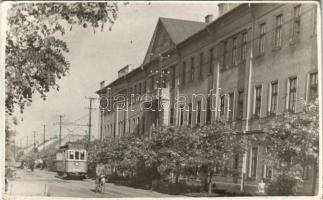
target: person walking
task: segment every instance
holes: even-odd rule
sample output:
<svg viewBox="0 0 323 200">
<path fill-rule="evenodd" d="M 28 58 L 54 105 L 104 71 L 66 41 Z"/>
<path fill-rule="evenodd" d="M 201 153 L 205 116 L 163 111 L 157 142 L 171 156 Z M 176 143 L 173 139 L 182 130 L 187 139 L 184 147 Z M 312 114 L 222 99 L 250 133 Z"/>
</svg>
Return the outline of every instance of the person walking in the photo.
<svg viewBox="0 0 323 200">
<path fill-rule="evenodd" d="M 262 178 L 258 184 L 258 193 L 261 195 L 265 195 L 265 183 L 263 179 Z"/>
</svg>

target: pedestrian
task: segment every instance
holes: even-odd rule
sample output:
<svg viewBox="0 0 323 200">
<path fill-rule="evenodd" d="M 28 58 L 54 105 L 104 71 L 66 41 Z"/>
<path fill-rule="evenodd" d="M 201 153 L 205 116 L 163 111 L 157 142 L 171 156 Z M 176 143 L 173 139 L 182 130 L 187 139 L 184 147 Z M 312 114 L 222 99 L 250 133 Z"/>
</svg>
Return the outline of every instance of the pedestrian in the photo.
<svg viewBox="0 0 323 200">
<path fill-rule="evenodd" d="M 258 192 L 260 195 L 264 195 L 265 193 L 265 183 L 263 179 L 262 178 L 258 184 Z"/>
<path fill-rule="evenodd" d="M 43 161 L 42 169 L 46 169 L 45 168 L 47 169 L 47 163 L 46 160 L 43 160 Z"/>
<path fill-rule="evenodd" d="M 23 169 L 24 169 L 24 160 L 21 160 L 21 164 L 20 168 Z"/>
<path fill-rule="evenodd" d="M 32 159 L 31 158 L 30 164 L 30 168 L 33 173 L 34 169 L 35 161 Z"/>
</svg>

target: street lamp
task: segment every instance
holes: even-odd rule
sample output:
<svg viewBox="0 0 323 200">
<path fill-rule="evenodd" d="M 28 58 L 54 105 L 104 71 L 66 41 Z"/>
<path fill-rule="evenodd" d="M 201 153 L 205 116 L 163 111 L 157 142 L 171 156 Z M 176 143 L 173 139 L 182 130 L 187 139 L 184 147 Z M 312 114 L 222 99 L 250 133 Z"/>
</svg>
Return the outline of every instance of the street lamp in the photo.
<svg viewBox="0 0 323 200">
<path fill-rule="evenodd" d="M 159 69 L 154 71 L 152 70 L 150 70 L 150 73 L 159 75 L 158 76 L 158 78 L 156 82 L 157 84 L 157 106 L 156 113 L 157 111 L 156 123 L 156 127 L 160 126 L 159 125 L 159 111 L 161 107 L 162 103 L 161 94 L 161 88 L 166 88 L 166 80 L 167 76 L 171 73 L 167 70 L 163 70 L 163 60 L 169 58 L 170 56 L 169 54 L 165 56 L 161 56 L 163 55 L 161 54 L 158 55 L 159 61 Z"/>
</svg>

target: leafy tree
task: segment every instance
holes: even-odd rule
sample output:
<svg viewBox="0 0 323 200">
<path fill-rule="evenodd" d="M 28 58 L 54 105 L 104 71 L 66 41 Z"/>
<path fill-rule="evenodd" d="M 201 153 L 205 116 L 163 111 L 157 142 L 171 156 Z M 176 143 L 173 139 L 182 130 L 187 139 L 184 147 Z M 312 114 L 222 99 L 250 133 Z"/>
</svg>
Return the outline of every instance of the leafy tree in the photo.
<svg viewBox="0 0 323 200">
<path fill-rule="evenodd" d="M 190 129 L 186 128 L 164 127 L 159 129 L 155 129 L 152 135 L 150 142 L 151 157 L 148 163 L 153 163 L 158 169 L 161 174 L 165 176 L 171 173 L 175 174 L 175 180 L 178 184 L 178 178 L 183 172 L 188 163 L 189 160 L 192 160 L 191 156 L 193 155 L 197 141 L 197 137 Z"/>
<path fill-rule="evenodd" d="M 45 100 L 48 92 L 52 89 L 60 90 L 57 80 L 69 73 L 70 64 L 66 59 L 64 54 L 69 51 L 65 41 L 59 38 L 59 34 L 64 35 L 67 29 L 72 30 L 72 26 L 92 27 L 94 31 L 98 28 L 103 29 L 105 24 L 109 24 L 109 31 L 117 18 L 118 4 L 114 2 L 85 2 L 83 3 L 14 3 L 8 12 L 7 18 L 8 28 L 6 36 L 5 78 L 6 82 L 5 103 L 7 113 L 12 114 L 16 105 L 20 107 L 20 111 L 23 112 L 24 107 L 32 101 L 32 97 L 34 93 L 38 93 Z"/>
<path fill-rule="evenodd" d="M 307 103 L 302 111 L 298 113 L 294 113 L 286 112 L 279 116 L 275 117 L 271 124 L 265 130 L 267 133 L 264 138 L 264 142 L 267 146 L 267 153 L 265 157 L 265 162 L 266 162 L 277 168 L 277 171 L 282 173 L 282 175 L 287 176 L 294 177 L 302 182 L 304 167 L 310 164 L 314 166 L 314 177 L 317 176 L 319 148 L 319 110 L 318 101 L 315 102 Z M 313 179 L 313 195 L 315 192 L 316 182 L 316 178 Z"/>
<path fill-rule="evenodd" d="M 195 150 L 194 148 L 195 155 L 190 162 L 200 168 L 199 172 L 202 176 L 205 190 L 210 190 L 210 185 L 213 177 L 215 173 L 220 173 L 227 174 L 229 166 L 228 165 L 234 154 L 243 154 L 246 146 L 245 142 L 239 133 L 232 129 L 228 125 L 220 121 L 216 123 L 196 129 L 195 133 L 198 137 L 198 141 Z"/>
</svg>

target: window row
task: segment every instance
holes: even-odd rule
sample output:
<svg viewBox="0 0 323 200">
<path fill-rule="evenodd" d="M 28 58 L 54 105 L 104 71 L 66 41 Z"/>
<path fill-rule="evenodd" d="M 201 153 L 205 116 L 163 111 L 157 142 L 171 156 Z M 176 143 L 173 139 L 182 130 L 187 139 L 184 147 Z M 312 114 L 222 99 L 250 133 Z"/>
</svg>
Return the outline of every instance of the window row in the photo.
<svg viewBox="0 0 323 200">
<path fill-rule="evenodd" d="M 186 125 L 190 126 L 194 125 L 198 126 L 202 124 L 210 124 L 211 122 L 213 110 L 215 103 L 211 101 L 216 99 L 210 97 L 208 98 L 197 101 L 195 105 L 189 102 L 186 106 L 182 105 L 179 106 L 177 116 L 177 124 L 181 126 Z M 244 102 L 246 99 L 244 91 L 242 90 L 236 92 L 232 92 L 219 96 L 219 106 L 217 114 L 220 118 L 227 121 L 242 120 L 244 116 Z M 285 108 L 287 111 L 294 112 L 296 111 L 297 97 L 297 76 L 288 78 L 286 85 L 286 89 Z M 268 86 L 267 113 L 268 116 L 277 114 L 279 97 L 279 81 L 272 81 Z M 263 116 L 263 97 L 264 99 L 263 85 L 256 85 L 253 90 L 252 101 L 252 118 L 258 118 Z M 314 101 L 318 96 L 318 72 L 308 74 L 308 83 L 307 100 L 310 101 Z M 170 123 L 174 125 L 174 117 L 175 113 L 173 107 L 170 110 Z"/>
<path fill-rule="evenodd" d="M 290 25 L 291 29 L 291 40 L 288 42 L 295 42 L 299 40 L 299 38 L 301 30 L 301 5 L 298 5 L 294 7 L 293 11 L 293 15 L 292 19 L 291 19 L 284 20 L 283 14 L 278 14 L 280 15 L 275 16 L 275 24 L 273 30 L 268 29 L 267 26 L 266 22 L 261 23 L 259 26 L 258 47 L 258 54 L 261 55 L 265 53 L 266 39 L 267 34 L 272 31 L 274 40 L 273 44 L 273 48 L 275 49 L 279 49 L 282 47 L 283 41 L 283 36 L 284 32 L 283 31 L 284 25 Z"/>
<path fill-rule="evenodd" d="M 145 131 L 145 122 L 144 117 L 140 120 L 139 116 L 135 118 L 129 119 L 127 123 L 126 122 L 125 120 L 118 122 L 117 125 L 115 123 L 107 125 L 104 126 L 103 133 L 103 138 L 112 137 L 112 138 L 126 136 L 124 135 L 131 134 L 137 134 L 144 133 Z"/>
<path fill-rule="evenodd" d="M 204 73 L 213 74 L 214 62 L 214 48 L 210 48 L 206 56 L 205 52 L 201 52 L 196 56 L 192 56 L 187 60 L 182 62 L 182 66 L 180 74 L 182 84 L 186 84 L 187 82 L 191 82 L 197 79 L 202 80 Z M 206 65 L 208 69 L 204 72 L 204 68 Z"/>
<path fill-rule="evenodd" d="M 237 109 L 236 114 L 236 119 L 243 119 L 244 98 L 244 94 L 243 90 L 238 92 L 238 97 L 235 97 L 235 93 L 231 93 L 220 96 L 220 117 L 224 118 L 228 121 L 233 121 L 234 117 L 235 109 L 234 102 L 236 102 Z M 286 103 L 286 109 L 291 112 L 295 112 L 297 100 L 297 77 L 292 77 L 287 80 Z M 268 115 L 276 115 L 278 108 L 278 101 L 279 85 L 278 81 L 272 81 L 269 86 L 268 107 Z M 263 85 L 255 85 L 253 93 L 253 117 L 256 118 L 260 117 L 262 112 L 263 90 Z M 307 97 L 308 101 L 314 101 L 318 96 L 318 73 L 314 72 L 309 74 L 309 80 L 308 93 Z"/>
</svg>

